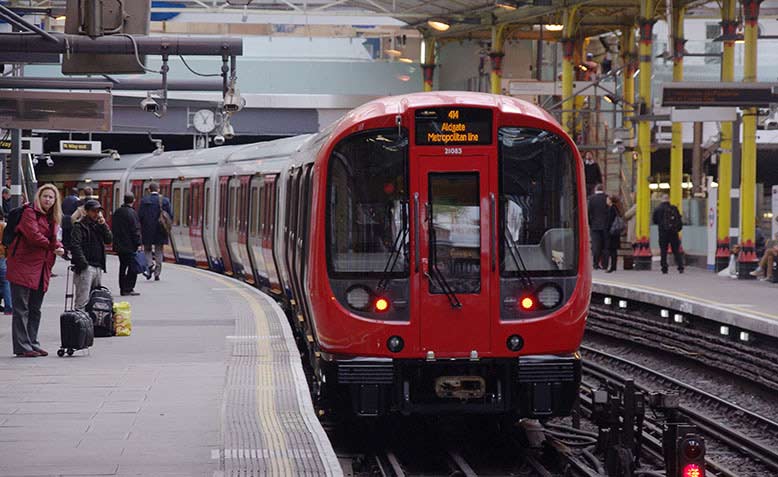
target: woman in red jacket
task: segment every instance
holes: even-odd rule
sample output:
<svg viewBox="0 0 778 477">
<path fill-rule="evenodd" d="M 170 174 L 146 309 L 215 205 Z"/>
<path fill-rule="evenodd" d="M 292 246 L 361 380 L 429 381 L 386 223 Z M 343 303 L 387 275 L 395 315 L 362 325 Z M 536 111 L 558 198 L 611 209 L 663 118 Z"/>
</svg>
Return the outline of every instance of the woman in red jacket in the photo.
<svg viewBox="0 0 778 477">
<path fill-rule="evenodd" d="M 61 256 L 65 253 L 61 243 L 57 241 L 57 232 L 62 216 L 59 193 L 55 186 L 46 183 L 37 190 L 33 205 L 26 205 L 15 231 L 16 237 L 7 249 L 7 280 L 11 283 L 13 307 L 12 336 L 14 355 L 28 357 L 47 356 L 47 352 L 41 348 L 37 337 L 41 316 L 41 305 L 49 284 L 52 269 L 57 255 Z"/>
</svg>

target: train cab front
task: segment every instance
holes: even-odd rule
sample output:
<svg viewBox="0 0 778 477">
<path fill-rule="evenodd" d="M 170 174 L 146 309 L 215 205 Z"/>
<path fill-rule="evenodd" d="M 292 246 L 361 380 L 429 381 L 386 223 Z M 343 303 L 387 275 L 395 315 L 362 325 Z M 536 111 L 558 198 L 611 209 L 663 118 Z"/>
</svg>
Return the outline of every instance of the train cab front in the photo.
<svg viewBox="0 0 778 477">
<path fill-rule="evenodd" d="M 514 100 L 489 106 L 479 94 L 477 104 L 409 107 L 401 117 L 401 127 L 366 129 L 338 140 L 329 155 L 326 180 L 325 255 L 329 301 L 321 291 L 313 293 L 324 307 L 315 319 L 321 347 L 319 372 L 326 390 L 361 416 L 391 413 L 477 413 L 543 417 L 569 414 L 577 397 L 581 369 L 579 350 L 590 292 L 581 159 L 567 135 L 538 109 Z"/>
</svg>

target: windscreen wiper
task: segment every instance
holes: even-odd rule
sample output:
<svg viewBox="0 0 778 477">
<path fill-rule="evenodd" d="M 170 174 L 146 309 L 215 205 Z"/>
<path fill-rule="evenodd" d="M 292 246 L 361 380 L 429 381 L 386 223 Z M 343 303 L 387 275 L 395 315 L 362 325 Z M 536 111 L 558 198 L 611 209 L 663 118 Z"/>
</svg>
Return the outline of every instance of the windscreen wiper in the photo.
<svg viewBox="0 0 778 477">
<path fill-rule="evenodd" d="M 437 266 L 437 242 L 435 230 L 431 218 L 430 219 L 430 245 L 432 252 L 430 255 L 430 269 L 432 273 L 425 273 L 428 279 L 435 281 L 447 297 L 452 308 L 462 308 L 462 305 L 455 293 L 446 280 L 444 275 L 440 271 Z"/>
<path fill-rule="evenodd" d="M 526 288 L 531 288 L 533 284 L 532 279 L 524 262 L 520 252 L 513 240 L 506 226 L 505 231 L 505 241 L 511 257 L 516 266 L 519 277 Z"/>
<path fill-rule="evenodd" d="M 377 291 L 383 291 L 387 287 L 390 280 L 388 275 L 394 268 L 400 256 L 401 248 L 409 232 L 407 212 L 408 202 L 403 200 L 402 207 L 402 226 L 395 237 L 393 243 L 392 250 L 388 258 L 383 271 L 383 275 L 377 286 Z"/>
</svg>

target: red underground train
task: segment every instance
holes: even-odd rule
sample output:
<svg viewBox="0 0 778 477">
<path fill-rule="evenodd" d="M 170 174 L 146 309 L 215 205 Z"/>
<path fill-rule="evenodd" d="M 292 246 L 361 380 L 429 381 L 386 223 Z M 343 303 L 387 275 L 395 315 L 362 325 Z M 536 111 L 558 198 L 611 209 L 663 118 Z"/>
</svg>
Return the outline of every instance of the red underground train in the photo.
<svg viewBox="0 0 778 477">
<path fill-rule="evenodd" d="M 209 268 L 247 280 L 271 294 L 289 309 L 291 324 L 308 353 L 312 369 L 312 393 L 326 405 L 346 406 L 350 413 L 365 416 L 405 413 L 469 413 L 546 417 L 569 414 L 578 394 L 581 365 L 579 352 L 590 298 L 591 280 L 582 160 L 574 144 L 550 115 L 536 106 L 513 98 L 478 93 L 437 92 L 382 98 L 357 108 L 319 134 L 252 145 L 121 158 L 124 168 L 99 178 L 110 181 L 117 194 L 153 178 L 173 188 L 174 213 L 182 214 L 181 238 L 174 230 L 172 248 L 177 262 Z M 175 195 L 176 184 L 197 184 L 199 192 Z M 102 161 L 76 180 L 99 175 Z"/>
</svg>

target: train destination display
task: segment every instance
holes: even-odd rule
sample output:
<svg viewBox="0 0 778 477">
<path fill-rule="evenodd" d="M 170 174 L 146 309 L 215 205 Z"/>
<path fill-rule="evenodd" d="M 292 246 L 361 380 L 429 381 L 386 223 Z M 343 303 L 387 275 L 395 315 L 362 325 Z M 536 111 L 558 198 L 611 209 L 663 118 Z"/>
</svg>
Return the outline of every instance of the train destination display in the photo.
<svg viewBox="0 0 778 477">
<path fill-rule="evenodd" d="M 492 141 L 492 110 L 476 108 L 428 108 L 416 111 L 415 118 L 415 141 L 417 145 L 489 145 Z"/>
</svg>

